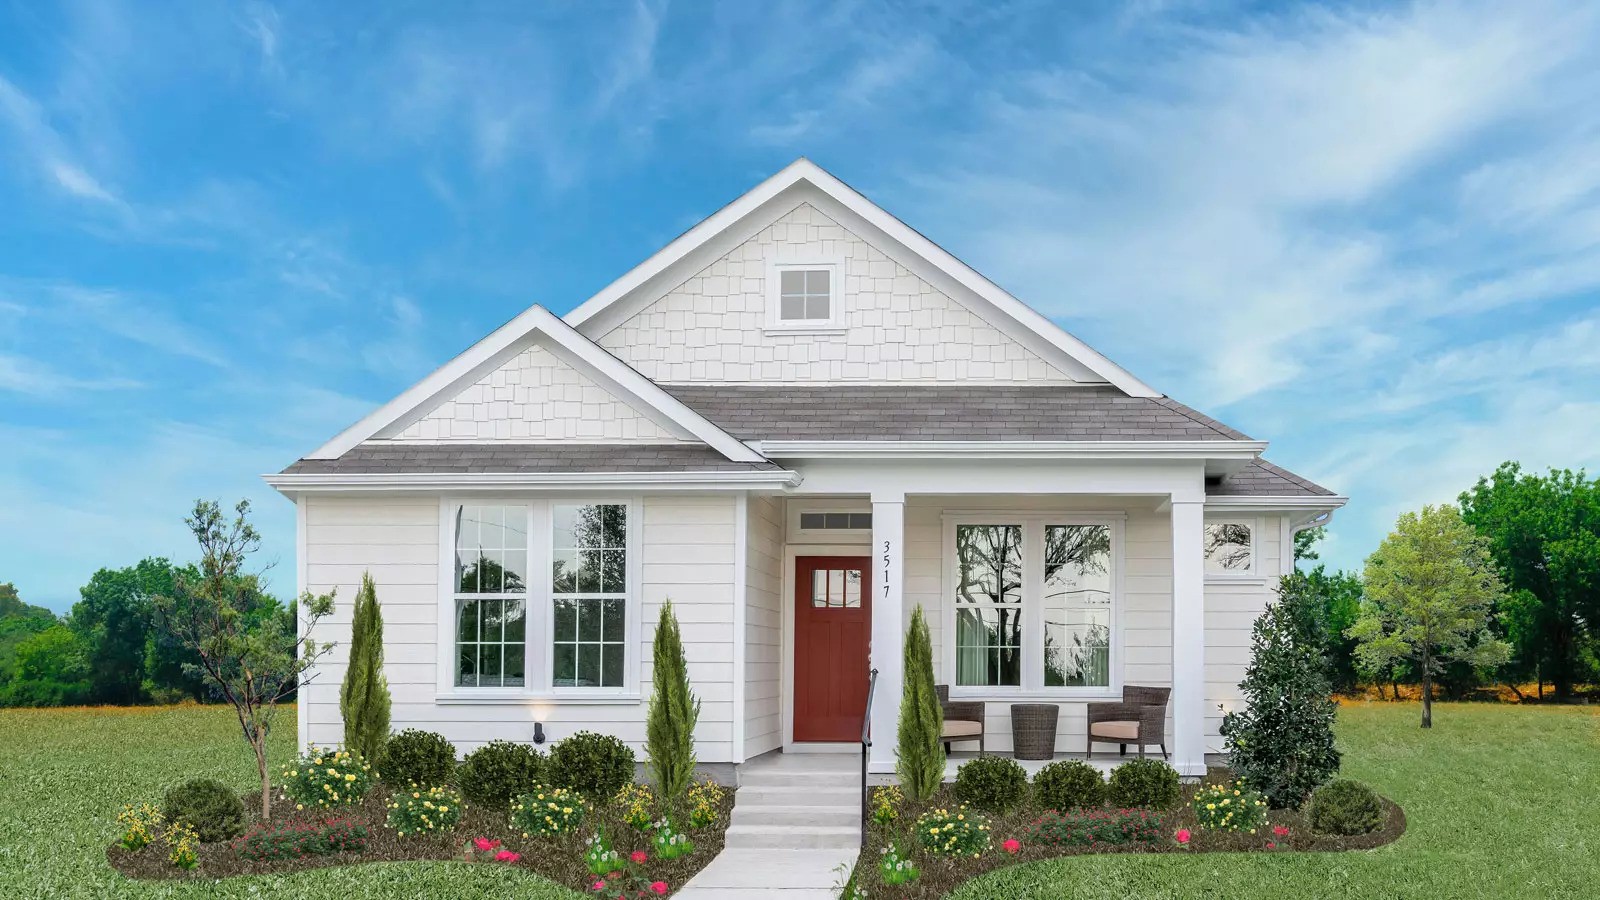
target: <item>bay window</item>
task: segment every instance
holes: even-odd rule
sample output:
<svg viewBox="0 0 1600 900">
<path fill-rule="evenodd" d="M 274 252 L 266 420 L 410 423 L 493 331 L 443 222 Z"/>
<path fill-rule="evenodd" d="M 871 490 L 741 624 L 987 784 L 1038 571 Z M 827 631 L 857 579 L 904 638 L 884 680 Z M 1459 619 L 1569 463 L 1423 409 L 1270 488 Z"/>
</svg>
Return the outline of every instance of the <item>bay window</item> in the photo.
<svg viewBox="0 0 1600 900">
<path fill-rule="evenodd" d="M 1119 525 L 1114 520 L 1040 515 L 1009 515 L 988 517 L 948 516 L 946 538 L 953 565 L 951 576 L 951 615 L 946 621 L 953 630 L 952 684 L 970 694 L 989 689 L 1098 694 L 1112 690 Z"/>
</svg>

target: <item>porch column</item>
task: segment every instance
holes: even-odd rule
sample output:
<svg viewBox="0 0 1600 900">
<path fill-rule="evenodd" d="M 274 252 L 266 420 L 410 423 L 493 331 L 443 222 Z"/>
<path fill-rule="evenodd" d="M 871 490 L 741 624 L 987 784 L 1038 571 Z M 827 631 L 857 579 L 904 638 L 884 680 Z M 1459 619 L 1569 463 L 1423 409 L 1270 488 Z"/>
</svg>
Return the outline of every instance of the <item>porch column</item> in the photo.
<svg viewBox="0 0 1600 900">
<path fill-rule="evenodd" d="M 873 706 L 870 711 L 872 738 L 869 768 L 874 773 L 894 772 L 898 713 L 903 691 L 904 673 L 902 650 L 904 627 L 903 590 L 904 493 L 875 491 L 872 495 L 871 600 L 870 665 L 878 670 Z"/>
<path fill-rule="evenodd" d="M 1205 658 L 1203 546 L 1203 500 L 1181 500 L 1175 495 L 1171 503 L 1172 576 L 1172 688 L 1173 728 L 1172 763 L 1183 776 L 1202 776 L 1205 771 Z"/>
</svg>

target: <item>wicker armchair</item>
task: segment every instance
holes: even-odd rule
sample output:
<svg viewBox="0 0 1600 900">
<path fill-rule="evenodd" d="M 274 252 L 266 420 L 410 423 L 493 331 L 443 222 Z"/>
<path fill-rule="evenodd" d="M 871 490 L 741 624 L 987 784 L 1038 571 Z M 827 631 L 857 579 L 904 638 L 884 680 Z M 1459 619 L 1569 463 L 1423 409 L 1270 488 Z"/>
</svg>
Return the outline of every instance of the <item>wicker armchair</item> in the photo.
<svg viewBox="0 0 1600 900">
<path fill-rule="evenodd" d="M 1122 702 L 1112 703 L 1092 703 L 1087 705 L 1087 724 L 1088 732 L 1086 753 L 1092 756 L 1094 742 L 1120 744 L 1120 755 L 1126 755 L 1128 743 L 1135 744 L 1142 759 L 1149 744 L 1159 746 L 1165 759 L 1169 757 L 1164 741 L 1166 710 L 1171 690 L 1163 687 L 1124 686 Z"/>
<path fill-rule="evenodd" d="M 984 751 L 985 704 L 981 701 L 949 701 L 949 685 L 936 685 L 936 690 L 943 712 L 943 729 L 942 736 L 947 755 L 951 750 L 951 743 L 959 741 L 978 741 L 980 754 Z"/>
</svg>

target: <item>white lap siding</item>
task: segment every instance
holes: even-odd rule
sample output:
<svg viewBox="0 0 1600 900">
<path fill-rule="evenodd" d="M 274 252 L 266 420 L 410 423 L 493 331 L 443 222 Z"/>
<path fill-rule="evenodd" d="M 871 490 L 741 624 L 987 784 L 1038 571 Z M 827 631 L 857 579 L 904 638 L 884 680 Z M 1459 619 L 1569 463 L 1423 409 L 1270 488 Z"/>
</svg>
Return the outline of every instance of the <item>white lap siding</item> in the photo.
<svg viewBox="0 0 1600 900">
<path fill-rule="evenodd" d="M 620 702 L 572 702 L 542 698 L 514 698 L 492 703 L 445 703 L 438 699 L 436 642 L 455 640 L 448 622 L 440 632 L 440 510 L 438 497 L 312 496 L 306 502 L 306 588 L 317 593 L 338 588 L 335 614 L 318 625 L 314 637 L 338 644 L 317 668 L 315 680 L 302 692 L 308 731 L 301 739 L 328 746 L 343 740 L 337 693 L 347 665 L 351 609 L 363 572 L 372 572 L 385 622 L 385 671 L 393 698 L 392 729 L 418 728 L 443 733 L 463 754 L 493 739 L 531 741 L 534 721 L 541 721 L 551 742 L 583 728 L 616 735 L 642 752 L 651 673 L 650 646 L 661 603 L 671 597 L 682 627 L 694 691 L 704 701 L 696 737 L 702 762 L 723 762 L 731 758 L 734 500 L 727 496 L 652 495 L 644 498 L 640 573 L 639 698 Z M 529 666 L 545 665 L 547 649 L 529 646 Z"/>
<path fill-rule="evenodd" d="M 1239 684 L 1249 663 L 1253 624 L 1269 602 L 1275 599 L 1278 581 L 1284 565 L 1280 518 L 1261 516 L 1256 541 L 1257 577 L 1234 580 L 1208 579 L 1205 587 L 1206 691 L 1206 730 L 1207 752 L 1222 752 L 1222 741 L 1219 730 L 1224 712 L 1240 706 Z"/>
<path fill-rule="evenodd" d="M 781 720 L 782 591 L 784 523 L 784 503 L 779 498 L 754 496 L 749 499 L 748 514 L 745 637 L 745 759 L 777 748 L 782 745 Z"/>
</svg>

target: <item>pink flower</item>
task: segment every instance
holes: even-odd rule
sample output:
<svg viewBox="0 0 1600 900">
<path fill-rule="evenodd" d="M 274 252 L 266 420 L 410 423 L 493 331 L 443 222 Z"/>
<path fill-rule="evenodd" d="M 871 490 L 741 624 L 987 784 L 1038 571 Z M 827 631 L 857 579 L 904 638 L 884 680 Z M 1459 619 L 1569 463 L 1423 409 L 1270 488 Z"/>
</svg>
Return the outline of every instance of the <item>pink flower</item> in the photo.
<svg viewBox="0 0 1600 900">
<path fill-rule="evenodd" d="M 1275 849 L 1276 845 L 1274 842 L 1268 841 L 1265 847 L 1270 850 Z"/>
<path fill-rule="evenodd" d="M 1175 835 L 1177 842 L 1182 845 L 1187 845 L 1191 838 L 1191 832 L 1187 829 L 1179 829 Z"/>
<path fill-rule="evenodd" d="M 1273 834 L 1278 837 L 1283 837 L 1288 835 L 1290 831 L 1289 827 L 1281 825 L 1273 826 Z"/>
<path fill-rule="evenodd" d="M 650 887 L 652 891 L 658 895 L 665 895 L 668 890 L 668 886 L 666 882 L 662 881 L 657 881 L 652 883 Z"/>
<path fill-rule="evenodd" d="M 495 855 L 495 860 L 500 862 L 513 863 L 520 860 L 520 854 L 507 850 L 503 850 Z"/>
<path fill-rule="evenodd" d="M 605 880 L 596 880 L 591 886 L 591 890 L 595 892 L 599 892 L 604 890 L 606 886 Z"/>
<path fill-rule="evenodd" d="M 640 850 L 635 850 L 630 857 L 631 861 L 636 864 L 642 864 L 648 859 L 647 852 Z"/>
<path fill-rule="evenodd" d="M 1020 850 L 1021 846 L 1020 841 L 1013 839 L 1007 839 L 1002 846 L 1008 853 L 1017 854 Z"/>
<path fill-rule="evenodd" d="M 481 851 L 486 852 L 493 850 L 501 846 L 501 842 L 497 840 L 491 840 L 485 837 L 478 837 L 473 842 L 477 849 Z"/>
</svg>

